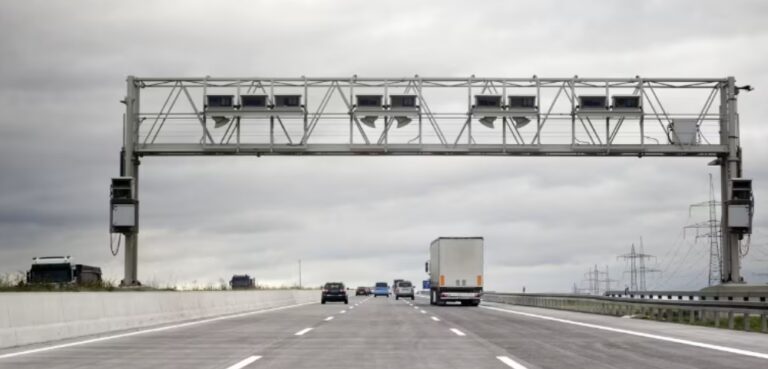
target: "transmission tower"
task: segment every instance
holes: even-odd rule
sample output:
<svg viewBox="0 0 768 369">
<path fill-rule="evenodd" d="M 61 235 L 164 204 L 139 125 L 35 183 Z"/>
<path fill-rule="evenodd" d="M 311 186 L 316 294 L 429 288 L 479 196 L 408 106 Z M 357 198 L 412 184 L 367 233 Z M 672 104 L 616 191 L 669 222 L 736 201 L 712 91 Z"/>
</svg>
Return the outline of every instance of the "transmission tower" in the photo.
<svg viewBox="0 0 768 369">
<path fill-rule="evenodd" d="M 605 272 L 600 273 L 604 275 L 604 279 L 600 281 L 605 283 L 605 289 L 604 291 L 606 292 L 611 290 L 611 283 L 616 282 L 618 280 L 610 279 L 609 270 L 608 266 L 606 264 L 605 268 Z"/>
<path fill-rule="evenodd" d="M 709 200 L 704 202 L 691 205 L 689 209 L 689 217 L 692 208 L 705 206 L 708 208 L 709 218 L 707 221 L 686 226 L 685 229 L 696 229 L 696 242 L 701 238 L 708 238 L 710 250 L 709 253 L 709 262 L 708 287 L 721 283 L 722 269 L 720 244 L 721 232 L 721 222 L 717 217 L 718 207 L 722 204 L 715 200 L 715 192 L 713 182 L 712 174 L 709 174 Z"/>
<path fill-rule="evenodd" d="M 642 236 L 640 239 L 640 252 L 637 252 L 634 244 L 631 245 L 631 249 L 629 253 L 618 256 L 618 259 L 622 259 L 628 262 L 630 270 L 625 272 L 630 274 L 630 290 L 635 291 L 646 291 L 646 275 L 649 273 L 656 273 L 661 271 L 657 269 L 649 268 L 645 265 L 645 260 L 653 258 L 655 256 L 648 254 L 644 254 Z"/>
<path fill-rule="evenodd" d="M 600 295 L 600 289 L 599 282 L 600 284 L 599 272 L 596 264 L 593 269 L 591 266 L 586 273 L 584 279 L 588 286 L 587 290 L 590 291 L 587 293 L 594 295 Z"/>
</svg>

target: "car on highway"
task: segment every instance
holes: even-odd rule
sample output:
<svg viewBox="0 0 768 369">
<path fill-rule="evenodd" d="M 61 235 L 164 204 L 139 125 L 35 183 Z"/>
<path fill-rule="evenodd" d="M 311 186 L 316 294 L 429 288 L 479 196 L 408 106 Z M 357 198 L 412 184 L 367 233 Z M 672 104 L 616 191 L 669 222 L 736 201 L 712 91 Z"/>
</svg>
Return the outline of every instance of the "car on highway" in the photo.
<svg viewBox="0 0 768 369">
<path fill-rule="evenodd" d="M 389 297 L 391 293 L 390 294 L 390 289 L 387 283 L 385 282 L 377 282 L 375 285 L 373 292 L 373 296 L 375 297 L 380 296 L 384 296 Z"/>
<path fill-rule="evenodd" d="M 348 304 L 348 298 L 347 294 L 346 289 L 343 283 L 339 282 L 328 282 L 323 286 L 321 298 L 321 303 L 324 304 L 328 301 L 342 301 L 346 304 Z"/>
<path fill-rule="evenodd" d="M 394 288 L 394 292 L 396 299 L 410 297 L 413 301 L 415 298 L 414 287 L 410 281 L 400 281 Z"/>
<path fill-rule="evenodd" d="M 358 296 L 367 296 L 371 294 L 370 288 L 360 286 L 362 287 L 357 287 L 355 295 Z"/>
</svg>

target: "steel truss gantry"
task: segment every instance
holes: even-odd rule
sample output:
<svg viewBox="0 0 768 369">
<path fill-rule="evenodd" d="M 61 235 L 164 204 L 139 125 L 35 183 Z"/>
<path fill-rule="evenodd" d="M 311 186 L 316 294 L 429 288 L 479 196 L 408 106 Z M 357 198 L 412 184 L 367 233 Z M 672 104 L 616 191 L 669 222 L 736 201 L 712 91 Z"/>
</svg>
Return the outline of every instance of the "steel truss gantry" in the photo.
<svg viewBox="0 0 768 369">
<path fill-rule="evenodd" d="M 599 156 L 716 157 L 713 163 L 721 167 L 722 202 L 730 200 L 730 179 L 741 177 L 741 155 L 737 106 L 738 89 L 733 78 L 584 78 L 488 78 L 484 77 L 450 78 L 439 77 L 375 78 L 348 77 L 336 78 L 216 78 L 141 78 L 128 76 L 121 174 L 135 179 L 134 200 L 138 201 L 138 169 L 141 156 L 230 155 L 472 155 L 514 156 Z M 723 282 L 740 282 L 739 237 L 723 229 Z M 138 227 L 126 234 L 124 285 L 137 283 Z M 416 99 L 416 112 L 404 123 L 395 119 L 400 112 L 388 104 L 393 95 L 410 95 Z M 354 99 L 359 95 L 380 95 L 384 104 L 377 113 L 362 109 Z M 235 106 L 223 112 L 205 106 L 208 95 L 230 95 Z M 255 113 L 239 106 L 242 96 L 261 95 L 267 99 L 267 107 Z M 275 106 L 275 99 L 282 95 L 299 95 L 302 103 L 295 109 L 287 112 Z M 611 96 L 633 96 L 640 104 L 634 109 L 622 109 L 607 102 Z M 591 108 L 582 105 L 581 96 L 605 97 L 605 107 Z M 499 96 L 500 105 L 488 108 L 477 103 L 476 96 Z M 515 108 L 510 97 L 533 97 L 534 104 L 523 109 Z M 380 126 L 361 118 L 382 117 Z M 724 228 L 729 216 L 724 205 L 722 217 Z M 687 132 L 674 128 L 686 122 Z"/>
</svg>

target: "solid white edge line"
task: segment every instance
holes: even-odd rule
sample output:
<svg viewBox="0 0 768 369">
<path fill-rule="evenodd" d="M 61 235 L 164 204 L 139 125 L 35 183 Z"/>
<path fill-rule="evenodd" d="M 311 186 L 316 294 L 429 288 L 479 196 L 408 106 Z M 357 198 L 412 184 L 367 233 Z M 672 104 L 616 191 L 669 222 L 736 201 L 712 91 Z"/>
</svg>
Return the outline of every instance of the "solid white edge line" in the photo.
<svg viewBox="0 0 768 369">
<path fill-rule="evenodd" d="M 496 358 L 505 364 L 514 369 L 527 369 L 526 367 L 516 362 L 510 358 L 506 356 L 497 356 Z"/>
<path fill-rule="evenodd" d="M 431 319 L 435 321 L 440 321 L 440 319 L 434 316 L 432 316 Z"/>
<path fill-rule="evenodd" d="M 260 359 L 262 357 L 260 356 L 251 356 L 227 368 L 228 369 L 241 369 L 254 362 Z"/>
<path fill-rule="evenodd" d="M 523 312 L 505 309 L 486 306 L 481 306 L 481 308 L 509 313 L 524 316 L 552 321 L 579 326 L 618 333 L 620 333 L 658 340 L 714 350 L 742 355 L 764 359 L 768 359 L 768 354 L 734 348 L 730 347 L 704 343 L 682 339 L 646 333 L 624 329 L 610 327 L 587 323 Z"/>
<path fill-rule="evenodd" d="M 335 318 L 332 316 L 330 316 L 326 318 L 325 321 L 329 321 Z"/>
<path fill-rule="evenodd" d="M 0 359 L 3 359 L 30 354 L 64 348 L 115 339 L 150 333 L 158 332 L 201 324 L 216 321 L 237 318 L 257 314 L 298 307 L 316 303 L 314 302 L 305 303 L 292 305 L 248 312 L 211 318 L 173 325 L 136 331 L 127 333 L 102 337 L 80 341 L 57 345 L 22 351 L 0 355 Z"/>
<path fill-rule="evenodd" d="M 295 333 L 296 336 L 301 336 L 307 333 L 313 329 L 314 328 L 307 328 L 300 330 L 301 331 Z"/>
<path fill-rule="evenodd" d="M 459 336 L 466 336 L 466 334 L 459 330 L 455 328 L 451 328 L 450 330 L 454 333 Z"/>
</svg>

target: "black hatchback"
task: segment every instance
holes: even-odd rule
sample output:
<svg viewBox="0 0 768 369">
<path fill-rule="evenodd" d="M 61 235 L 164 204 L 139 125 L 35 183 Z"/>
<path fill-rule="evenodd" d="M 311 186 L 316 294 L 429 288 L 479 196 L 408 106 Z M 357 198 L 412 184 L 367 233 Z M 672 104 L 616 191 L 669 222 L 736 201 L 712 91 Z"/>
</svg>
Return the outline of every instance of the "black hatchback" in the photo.
<svg viewBox="0 0 768 369">
<path fill-rule="evenodd" d="M 325 284 L 322 291 L 321 303 L 325 305 L 326 301 L 342 301 L 346 304 L 348 304 L 348 298 L 344 284 L 340 282 L 330 282 Z"/>
</svg>

